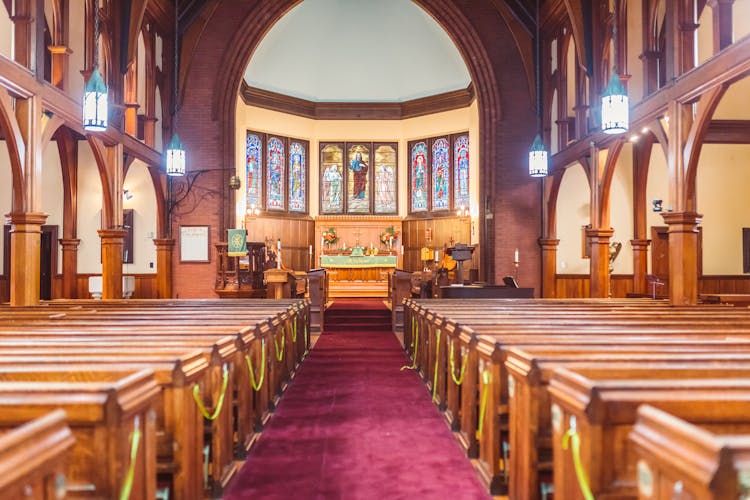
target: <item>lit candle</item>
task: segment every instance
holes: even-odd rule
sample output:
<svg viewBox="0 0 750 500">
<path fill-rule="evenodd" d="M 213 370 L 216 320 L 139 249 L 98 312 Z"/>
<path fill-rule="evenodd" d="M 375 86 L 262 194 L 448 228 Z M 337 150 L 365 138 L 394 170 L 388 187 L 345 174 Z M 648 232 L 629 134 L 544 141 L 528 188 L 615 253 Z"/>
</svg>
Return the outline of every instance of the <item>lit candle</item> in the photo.
<svg viewBox="0 0 750 500">
<path fill-rule="evenodd" d="M 281 250 L 281 244 L 280 239 L 277 239 L 277 248 L 280 252 Z"/>
<path fill-rule="evenodd" d="M 313 255 L 313 249 L 311 244 L 309 247 L 309 255 Z"/>
<path fill-rule="evenodd" d="M 404 247 L 405 246 L 401 245 L 401 253 L 403 256 L 404 252 Z"/>
<path fill-rule="evenodd" d="M 517 247 L 514 252 L 514 263 L 517 264 L 520 262 L 519 259 L 519 251 Z"/>
<path fill-rule="evenodd" d="M 439 250 L 436 249 L 434 252 L 434 260 L 435 262 L 439 261 Z"/>
</svg>

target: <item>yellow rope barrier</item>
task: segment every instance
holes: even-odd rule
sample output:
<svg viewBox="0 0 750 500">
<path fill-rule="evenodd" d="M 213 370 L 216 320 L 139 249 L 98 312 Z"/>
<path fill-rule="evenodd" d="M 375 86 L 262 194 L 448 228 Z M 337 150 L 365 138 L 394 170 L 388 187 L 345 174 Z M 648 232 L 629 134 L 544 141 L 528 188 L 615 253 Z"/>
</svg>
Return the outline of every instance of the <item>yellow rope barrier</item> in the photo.
<svg viewBox="0 0 750 500">
<path fill-rule="evenodd" d="M 486 410 L 489 385 L 491 381 L 491 374 L 489 370 L 485 370 L 482 372 L 483 388 L 481 399 L 479 419 L 478 426 L 476 433 L 476 438 L 479 440 L 482 436 L 483 428 L 485 417 Z"/>
<path fill-rule="evenodd" d="M 210 414 L 204 405 L 200 395 L 200 388 L 198 384 L 195 384 L 193 390 L 193 396 L 196 403 L 204 418 L 211 420 L 215 420 L 221 411 L 223 404 L 228 383 L 228 369 L 225 363 L 223 367 L 223 376 L 221 392 L 213 414 Z"/>
<path fill-rule="evenodd" d="M 134 429 L 129 438 L 131 444 L 130 457 L 130 461 L 123 485 L 119 496 L 120 500 L 129 500 L 131 493 L 134 479 L 136 460 L 141 434 L 139 418 L 137 415 L 134 420 Z"/>
<path fill-rule="evenodd" d="M 285 330 L 283 326 L 281 330 L 282 334 L 282 346 L 280 350 L 275 334 L 272 334 L 273 340 L 274 340 L 275 354 L 277 361 L 280 362 L 283 360 L 284 354 L 283 346 L 284 347 Z"/>
<path fill-rule="evenodd" d="M 562 446 L 563 450 L 567 450 L 569 440 L 571 447 L 575 471 L 580 488 L 585 500 L 594 500 L 594 497 L 590 489 L 589 482 L 580 457 L 580 436 L 576 428 L 576 422 L 575 417 L 571 417 L 570 422 L 570 427 L 563 436 L 562 441 Z"/>
<path fill-rule="evenodd" d="M 459 386 L 462 385 L 466 370 L 468 354 L 468 349 L 465 354 L 462 355 L 462 360 L 459 377 L 457 380 L 455 373 L 455 367 L 454 350 L 455 352 L 451 341 L 450 347 L 450 359 L 451 377 L 455 384 Z"/>
<path fill-rule="evenodd" d="M 297 336 L 297 324 L 296 317 L 292 324 L 293 325 L 292 342 L 296 342 Z"/>
<path fill-rule="evenodd" d="M 263 384 L 265 374 L 266 360 L 266 356 L 265 339 L 262 339 L 261 354 L 261 370 L 259 378 L 257 384 L 250 356 L 245 355 L 245 359 L 248 367 L 250 377 L 251 385 L 255 392 L 259 391 Z"/>
<path fill-rule="evenodd" d="M 412 328 L 413 332 L 412 339 L 413 358 L 413 362 L 411 366 L 407 365 L 402 366 L 400 370 L 411 369 L 417 369 L 417 359 L 419 343 L 418 341 L 419 333 L 418 322 L 415 327 L 414 317 L 412 318 Z"/>
<path fill-rule="evenodd" d="M 437 402 L 437 391 L 438 369 L 439 362 L 440 344 L 441 330 L 437 328 L 436 333 L 436 340 L 435 355 L 434 372 L 433 383 L 432 398 L 433 402 Z"/>
</svg>

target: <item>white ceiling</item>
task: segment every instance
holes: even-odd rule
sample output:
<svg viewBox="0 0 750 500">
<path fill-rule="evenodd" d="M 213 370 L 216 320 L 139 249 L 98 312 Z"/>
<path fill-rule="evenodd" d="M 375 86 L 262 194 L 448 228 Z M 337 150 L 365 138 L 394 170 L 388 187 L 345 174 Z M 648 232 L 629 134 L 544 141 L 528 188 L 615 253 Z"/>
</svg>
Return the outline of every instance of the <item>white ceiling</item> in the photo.
<svg viewBox="0 0 750 500">
<path fill-rule="evenodd" d="M 421 8 L 409 0 L 304 0 L 275 24 L 258 46 L 245 71 L 245 81 L 251 86 L 313 101 L 362 102 L 398 102 L 465 88 L 470 84 L 470 77 L 463 59 L 447 33 Z"/>
</svg>

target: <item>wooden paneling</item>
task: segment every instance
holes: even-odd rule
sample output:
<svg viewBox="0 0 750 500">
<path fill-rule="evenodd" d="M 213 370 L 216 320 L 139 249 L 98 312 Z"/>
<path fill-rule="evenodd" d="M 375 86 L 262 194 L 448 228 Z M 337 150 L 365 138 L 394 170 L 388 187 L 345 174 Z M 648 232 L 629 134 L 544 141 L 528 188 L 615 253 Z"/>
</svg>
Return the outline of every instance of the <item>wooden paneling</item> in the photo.
<svg viewBox="0 0 750 500">
<path fill-rule="evenodd" d="M 441 260 L 444 249 L 456 243 L 464 243 L 469 244 L 471 240 L 471 226 L 470 219 L 453 216 L 433 219 L 425 218 L 414 218 L 403 220 L 405 253 L 403 268 L 408 271 L 421 271 L 423 267 L 420 252 L 422 246 L 440 250 Z M 477 248 L 473 255 L 472 261 L 464 264 L 465 279 L 469 277 L 469 269 L 477 269 L 479 265 L 479 249 Z M 427 240 L 428 229 L 431 234 L 431 240 Z"/>
<path fill-rule="evenodd" d="M 135 276 L 135 288 L 132 298 L 145 299 L 153 299 L 157 298 L 157 274 L 123 274 L 123 276 Z M 88 285 L 89 277 L 96 274 L 78 274 L 77 279 L 77 298 L 91 298 L 88 289 Z M 54 287 L 55 291 L 61 290 L 61 275 L 55 279 L 56 283 Z"/>
<path fill-rule="evenodd" d="M 558 274 L 556 277 L 556 286 L 557 298 L 586 298 L 590 296 L 590 276 L 582 274 Z M 616 274 L 611 276 L 611 297 L 616 298 L 622 298 L 626 297 L 628 293 L 632 293 L 633 287 L 633 275 L 624 275 Z"/>
<path fill-rule="evenodd" d="M 248 232 L 247 241 L 252 242 L 269 242 L 275 249 L 278 239 L 281 239 L 282 255 L 282 265 L 297 271 L 306 271 L 310 269 L 310 262 L 309 247 L 314 244 L 314 221 L 308 217 L 279 217 L 264 216 L 246 219 L 245 226 Z M 312 268 L 316 267 L 313 259 Z"/>
<path fill-rule="evenodd" d="M 699 294 L 719 293 L 730 294 L 736 293 L 739 294 L 750 294 L 750 276 L 744 275 L 704 275 L 699 280 Z"/>
<path fill-rule="evenodd" d="M 0 275 L 0 302 L 5 302 L 9 301 L 9 281 L 6 275 Z"/>
</svg>

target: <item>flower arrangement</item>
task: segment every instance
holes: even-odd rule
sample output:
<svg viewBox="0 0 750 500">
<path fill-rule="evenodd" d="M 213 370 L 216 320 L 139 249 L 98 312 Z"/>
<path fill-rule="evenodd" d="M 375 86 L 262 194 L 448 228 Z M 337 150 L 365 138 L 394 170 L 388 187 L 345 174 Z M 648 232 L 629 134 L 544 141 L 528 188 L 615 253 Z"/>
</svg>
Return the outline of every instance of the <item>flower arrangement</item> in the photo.
<svg viewBox="0 0 750 500">
<path fill-rule="evenodd" d="M 329 245 L 335 245 L 339 240 L 335 228 L 332 227 L 323 232 L 323 238 L 325 243 Z"/>
<path fill-rule="evenodd" d="M 396 231 L 394 227 L 390 225 L 384 232 L 379 234 L 379 239 L 382 244 L 387 246 L 393 243 L 393 241 L 397 239 L 399 235 L 398 231 Z"/>
</svg>

